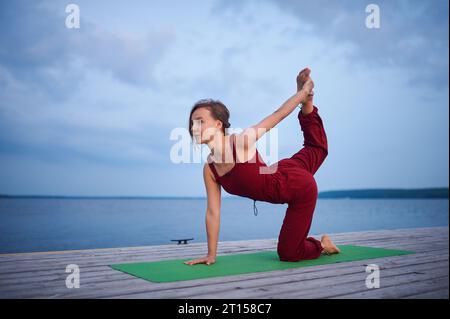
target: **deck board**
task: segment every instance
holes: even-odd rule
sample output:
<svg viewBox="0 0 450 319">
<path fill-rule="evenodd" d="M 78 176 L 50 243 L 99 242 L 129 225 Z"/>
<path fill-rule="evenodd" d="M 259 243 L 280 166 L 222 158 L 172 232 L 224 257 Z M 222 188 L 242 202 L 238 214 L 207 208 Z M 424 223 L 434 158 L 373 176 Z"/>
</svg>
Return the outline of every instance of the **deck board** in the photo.
<svg viewBox="0 0 450 319">
<path fill-rule="evenodd" d="M 337 244 L 349 244 L 398 249 L 414 250 L 417 254 L 379 258 L 367 260 L 257 273 L 166 283 L 154 283 L 111 269 L 108 264 L 172 259 L 193 258 L 203 255 L 206 250 L 206 243 L 177 244 L 68 251 L 13 254 L 0 254 L 0 298 L 287 298 L 449 298 L 448 249 L 449 231 L 448 227 L 423 228 L 340 233 L 330 235 Z M 277 238 L 252 240 L 219 242 L 218 255 L 245 253 L 276 249 Z M 370 289 L 365 288 L 366 268 L 367 263 L 376 263 L 381 271 L 380 288 Z M 77 264 L 80 268 L 80 289 L 68 289 L 65 285 L 66 276 L 65 269 L 68 264 Z"/>
</svg>

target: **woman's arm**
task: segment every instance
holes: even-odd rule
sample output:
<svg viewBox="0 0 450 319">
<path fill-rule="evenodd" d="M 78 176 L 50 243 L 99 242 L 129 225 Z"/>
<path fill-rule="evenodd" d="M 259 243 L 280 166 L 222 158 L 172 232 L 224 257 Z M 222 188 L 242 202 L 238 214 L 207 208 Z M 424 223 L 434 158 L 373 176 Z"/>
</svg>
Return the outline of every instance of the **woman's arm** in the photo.
<svg viewBox="0 0 450 319">
<path fill-rule="evenodd" d="M 209 164 L 205 164 L 203 172 L 205 186 L 207 194 L 207 204 L 206 217 L 205 219 L 207 232 L 208 248 L 208 255 L 216 257 L 220 223 L 221 192 L 221 187 L 213 178 L 212 173 L 208 165 Z"/>
<path fill-rule="evenodd" d="M 276 110 L 273 113 L 266 117 L 257 124 L 245 129 L 242 133 L 236 135 L 236 140 L 238 147 L 248 149 L 250 145 L 254 145 L 261 137 L 271 129 L 276 126 L 279 122 L 289 115 L 299 104 L 306 100 L 309 94 L 312 89 L 313 84 L 311 80 L 311 83 L 306 83 L 301 90 L 297 92 L 288 99 Z"/>
<path fill-rule="evenodd" d="M 211 170 L 209 168 L 208 164 L 205 164 L 203 171 L 204 180 L 207 194 L 207 200 L 206 219 L 205 217 L 208 246 L 208 251 L 207 256 L 199 259 L 189 261 L 184 263 L 191 265 L 199 263 L 211 264 L 215 263 L 220 225 L 220 217 L 221 195 L 221 190 L 220 186 L 213 178 Z"/>
</svg>

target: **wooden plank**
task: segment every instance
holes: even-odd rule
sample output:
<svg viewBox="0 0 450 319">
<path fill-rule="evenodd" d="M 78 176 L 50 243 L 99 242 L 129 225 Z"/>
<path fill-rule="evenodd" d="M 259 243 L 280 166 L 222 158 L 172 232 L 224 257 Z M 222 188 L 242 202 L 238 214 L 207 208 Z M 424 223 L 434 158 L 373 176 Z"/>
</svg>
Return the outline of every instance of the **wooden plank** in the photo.
<svg viewBox="0 0 450 319">
<path fill-rule="evenodd" d="M 261 285 L 266 285 L 268 281 L 285 281 L 289 282 L 293 279 L 287 278 L 288 276 L 300 274 L 303 276 L 323 276 L 320 272 L 326 272 L 327 276 L 340 276 L 344 273 L 350 273 L 361 272 L 361 269 L 365 269 L 366 261 L 334 264 L 336 267 L 328 267 L 331 265 L 326 265 L 303 268 L 297 268 L 267 273 L 256 273 L 243 275 L 211 278 L 207 279 L 175 282 L 171 283 L 153 283 L 140 279 L 136 279 L 130 275 L 130 280 L 98 282 L 97 283 L 81 282 L 83 289 L 66 289 L 63 281 L 60 286 L 51 288 L 51 294 L 58 297 L 82 297 L 112 296 L 119 294 L 128 294 L 146 292 L 150 291 L 154 298 L 178 297 L 177 293 L 181 293 L 181 296 L 190 296 L 195 292 L 204 293 L 206 288 L 209 291 L 214 292 L 225 289 L 233 289 L 234 286 L 252 284 L 259 280 Z M 412 263 L 417 264 L 435 262 L 448 262 L 448 256 L 437 256 L 430 253 L 424 253 L 424 256 L 415 255 L 397 256 L 379 259 L 379 263 L 383 268 L 383 262 L 388 268 L 403 267 L 409 267 Z M 30 287 L 25 291 L 21 289 L 15 292 L 22 296 L 29 294 L 31 295 L 44 296 L 49 295 L 49 291 L 45 291 L 43 286 L 34 287 Z M 398 257 L 411 257 L 408 259 Z M 370 261 L 375 262 L 377 258 Z"/>
<path fill-rule="evenodd" d="M 53 263 L 46 263 L 37 268 L 24 268 L 23 265 L 18 265 L 10 272 L 5 272 L 0 275 L 0 280 L 11 278 L 35 278 L 41 275 L 49 275 L 64 272 L 65 270 L 65 266 L 70 263 L 75 263 L 82 267 L 85 273 L 95 272 L 99 270 L 99 267 L 108 265 L 110 260 L 108 259 L 100 259 L 96 260 L 96 263 L 91 266 L 84 263 L 84 260 L 72 260 L 66 264 L 67 261 L 61 264 L 56 265 Z M 438 252 L 449 245 L 445 243 L 441 243 L 429 245 L 431 243 L 424 243 L 416 244 L 412 243 L 407 240 L 405 244 L 400 243 L 396 245 L 385 245 L 381 243 L 377 243 L 377 247 L 398 248 L 413 250 L 417 252 L 427 251 L 434 251 Z M 154 255 L 143 259 L 143 261 L 148 261 L 161 260 L 161 256 Z M 195 255 L 186 255 L 182 255 L 170 256 L 164 255 L 164 257 L 180 258 L 189 257 L 195 257 Z M 124 259 L 117 262 L 126 262 L 124 263 L 132 262 L 132 260 Z M 238 250 L 236 251 L 231 251 L 227 254 L 234 253 L 243 253 Z M 273 247 L 268 247 L 271 249 L 276 249 Z"/>
<path fill-rule="evenodd" d="M 172 285 L 160 285 L 148 282 L 111 269 L 106 265 L 112 261 L 119 262 L 127 262 L 181 258 L 190 258 L 203 253 L 207 243 L 197 243 L 195 247 L 191 244 L 185 246 L 177 245 L 164 245 L 162 252 L 157 253 L 161 246 L 143 247 L 128 250 L 124 248 L 85 252 L 78 252 L 73 255 L 67 253 L 5 256 L 0 259 L 7 263 L 0 263 L 0 296 L 8 298 L 35 297 L 47 298 L 51 297 L 78 298 L 105 298 L 121 296 L 147 296 L 151 294 L 157 298 L 163 292 L 171 296 L 198 291 L 202 291 L 206 288 L 223 284 L 233 286 L 239 283 L 250 284 L 252 280 L 260 280 L 266 284 L 271 283 L 273 272 L 244 275 L 221 277 L 193 282 L 177 282 Z M 439 228 L 409 229 L 340 234 L 340 239 L 333 235 L 333 239 L 339 244 L 339 240 L 354 244 L 364 243 L 368 246 L 405 249 L 414 247 L 419 254 L 384 258 L 383 262 L 390 267 L 401 267 L 411 269 L 430 263 L 430 260 L 436 260 L 435 266 L 445 262 L 448 270 L 448 227 Z M 247 241 L 227 242 L 222 245 L 224 254 L 245 252 L 272 249 L 276 249 L 276 239 Z M 77 263 L 82 270 L 83 291 L 76 289 L 66 289 L 65 284 L 65 266 L 69 263 Z M 349 267 L 358 267 L 354 265 L 335 264 L 322 267 L 318 266 L 311 270 L 300 269 L 299 273 L 311 275 L 326 271 L 334 272 L 336 277 L 342 276 L 342 271 L 347 272 Z M 284 277 L 297 274 L 295 270 L 290 272 L 284 270 L 277 277 Z M 217 293 L 226 292 L 229 288 L 225 285 L 223 291 L 216 289 Z M 447 255 L 438 255 L 443 249 Z M 395 264 L 398 260 L 406 264 Z M 120 251 L 120 256 L 116 255 L 116 251 Z M 152 252 L 150 257 L 146 251 Z M 429 289 L 427 285 L 422 289 Z M 416 259 L 409 258 L 414 255 Z M 359 262 L 359 267 L 364 265 Z M 135 253 L 141 254 L 135 257 Z"/>
<path fill-rule="evenodd" d="M 47 290 L 60 287 L 64 285 L 67 274 L 61 271 L 51 279 L 40 276 L 28 278 L 21 278 L 21 277 L 3 280 L 1 280 L 4 292 L 8 291 L 13 292 L 17 290 L 27 289 L 29 292 L 33 287 L 34 282 L 38 284 L 39 289 L 42 289 L 44 284 Z M 122 281 L 135 277 L 112 269 L 108 267 L 104 271 L 92 272 L 87 274 L 81 271 L 82 276 L 81 276 L 83 283 L 90 283 L 88 284 L 96 283 Z M 409 263 L 414 263 L 416 259 L 420 261 L 421 260 L 427 258 L 426 255 L 431 256 L 435 256 L 436 252 L 430 251 L 425 254 L 427 255 L 421 254 L 409 255 Z M 335 263 L 337 264 L 325 265 L 326 269 L 333 269 L 337 270 L 342 267 L 346 267 L 346 264 L 342 263 Z M 233 279 L 227 279 L 230 277 L 234 277 L 235 276 L 213 279 L 218 281 L 225 282 Z M 207 278 L 206 280 L 200 281 L 200 284 L 206 284 L 208 280 Z M 321 269 L 322 266 L 312 267 L 312 270 L 317 269 Z M 257 273 L 261 276 L 265 276 L 265 273 Z M 390 264 L 395 265 L 395 258 Z M 242 280 L 246 279 L 244 274 Z M 387 260 L 385 264 L 389 264 Z"/>
<path fill-rule="evenodd" d="M 255 251 L 255 249 L 263 250 L 266 249 L 276 249 L 276 243 L 264 245 L 255 242 L 254 245 L 249 245 L 242 248 L 240 245 L 237 249 L 235 246 L 223 247 L 219 247 L 219 253 L 224 254 L 230 252 L 235 252 L 239 250 L 243 252 L 248 251 Z M 156 251 L 150 255 L 160 254 L 162 258 L 171 258 L 181 252 L 190 252 L 193 254 L 203 253 L 206 248 L 206 244 L 195 248 L 184 249 L 176 250 L 177 249 Z M 407 237 L 404 235 L 397 239 L 392 239 L 391 237 L 382 239 L 379 237 L 377 242 L 388 242 L 397 243 L 401 241 L 409 240 L 415 242 L 419 239 L 432 243 L 444 240 L 448 240 L 448 232 L 446 237 L 440 237 L 425 239 L 421 236 L 416 237 Z M 109 256 L 114 258 L 114 260 L 119 260 L 121 256 L 126 257 L 126 259 L 139 260 L 139 257 L 146 257 L 150 254 L 145 253 L 137 254 L 131 252 L 127 252 L 119 255 L 110 254 L 101 256 L 97 255 L 91 255 L 83 256 L 82 260 L 87 260 L 91 259 L 95 260 L 99 260 L 99 257 L 105 257 Z M 51 259 L 44 258 L 20 260 L 20 265 L 35 265 L 36 262 L 53 261 L 73 260 L 80 255 L 66 255 L 62 258 L 49 258 Z M 377 244 L 370 241 L 366 241 L 360 239 L 356 240 L 346 240 L 346 242 L 341 242 L 336 240 L 336 244 L 348 244 L 350 243 L 362 245 L 369 245 L 376 246 Z M 18 261 L 17 259 L 13 259 L 0 264 L 0 273 L 4 272 L 9 266 L 14 268 Z"/>
<path fill-rule="evenodd" d="M 414 294 L 409 296 L 403 297 L 405 299 L 449 299 L 449 288 L 448 286 L 443 289 L 435 290 L 433 290 L 437 288 L 432 286 L 432 290 L 427 292 L 423 292 L 418 294 L 417 295 L 415 291 Z"/>
<path fill-rule="evenodd" d="M 157 252 L 135 254 L 131 252 L 123 253 L 119 255 L 100 255 L 72 256 L 68 255 L 63 258 L 55 258 L 47 259 L 47 258 L 27 260 L 13 260 L 0 264 L 0 274 L 12 268 L 13 270 L 18 263 L 23 266 L 30 265 L 35 266 L 33 265 L 49 262 L 62 264 L 66 263 L 67 264 L 75 260 L 91 261 L 106 260 L 121 262 L 129 260 L 132 261 L 145 259 L 151 256 L 157 256 L 162 259 L 167 258 L 172 258 L 178 255 L 186 256 L 204 254 L 206 250 L 206 244 L 195 249 L 174 250 L 165 250 Z M 439 243 L 444 241 L 448 241 L 448 238 L 430 238 L 428 239 L 420 238 L 420 241 L 416 238 L 406 237 L 394 240 L 390 239 L 382 240 L 381 239 L 376 242 L 360 240 L 347 240 L 344 242 L 336 241 L 337 244 L 353 244 L 377 247 L 381 244 L 386 245 L 391 243 L 398 247 L 400 242 L 427 242 L 431 245 L 435 243 Z M 240 252 L 244 253 L 270 249 L 276 249 L 276 244 L 266 245 L 259 244 L 258 246 L 248 246 L 243 248 L 239 247 L 230 247 L 226 248 L 222 247 L 218 249 L 218 254 L 223 254 Z"/>
<path fill-rule="evenodd" d="M 125 253 L 143 253 L 159 251 L 166 251 L 181 250 L 191 248 L 203 247 L 206 243 L 194 243 L 196 244 L 182 245 L 171 245 L 145 246 L 137 250 L 132 247 L 125 248 L 92 250 L 78 251 L 74 253 L 70 251 L 64 251 L 59 253 L 51 252 L 32 253 L 12 254 L 4 254 L 0 255 L 0 262 L 17 259 L 25 260 L 26 258 L 31 259 L 36 258 L 40 259 L 45 258 L 62 258 L 66 256 L 73 257 L 78 255 L 82 256 L 91 255 L 99 256 L 98 255 L 114 254 L 115 255 Z M 340 234 L 332 234 L 333 238 L 338 241 L 344 240 L 349 238 L 362 240 L 366 239 L 374 241 L 388 237 L 393 239 L 403 237 L 406 235 L 413 237 L 426 237 L 431 236 L 435 237 L 445 235 L 448 237 L 448 228 L 437 231 L 428 230 L 427 232 L 411 231 L 407 231 L 401 230 L 397 232 L 391 231 L 387 234 L 386 231 L 379 231 L 378 234 L 374 233 L 369 237 L 364 233 L 356 235 L 346 233 Z M 219 242 L 219 248 L 230 246 L 234 247 L 239 246 L 243 248 L 253 246 L 253 245 L 268 244 L 276 245 L 277 239 L 273 239 L 271 240 L 255 240 L 231 242 Z"/>
<path fill-rule="evenodd" d="M 442 249 L 441 245 L 449 245 L 447 244 L 434 244 L 430 247 L 426 247 L 428 243 L 424 243 L 418 244 L 410 243 L 407 245 L 400 245 L 400 247 L 397 244 L 396 246 L 390 245 L 391 248 L 403 248 L 406 249 L 411 247 L 411 244 L 416 251 L 435 249 Z M 85 270 L 89 270 L 89 264 L 84 264 L 83 261 L 75 260 L 70 261 L 84 266 Z M 109 262 L 115 262 L 115 260 L 107 260 L 101 259 L 103 260 L 99 260 L 99 265 L 105 265 Z M 28 270 L 26 268 L 25 271 L 34 271 L 34 276 L 39 269 L 35 262 L 34 267 Z M 152 257 L 145 258 L 145 260 L 158 260 L 162 256 L 150 256 Z M 61 271 L 61 267 L 65 269 L 66 264 L 65 263 L 61 265 L 65 267 L 58 266 L 58 271 Z M 125 260 L 117 260 L 117 262 L 132 262 L 127 259 Z M 13 271 L 15 272 L 19 272 L 19 267 L 16 266 Z M 186 257 L 190 257 L 190 255 L 182 256 L 175 256 L 181 258 Z M 380 247 L 387 247 L 379 243 L 377 246 Z M 169 255 L 167 256 L 163 256 L 169 258 L 174 258 Z M 56 266 L 52 262 L 51 266 Z M 6 273 L 2 273 L 3 277 Z M 425 247 L 420 246 L 425 245 Z M 234 253 L 236 251 L 231 251 Z"/>
<path fill-rule="evenodd" d="M 234 298 L 283 298 L 287 299 L 296 298 L 329 298 L 345 292 L 364 291 L 368 290 L 365 286 L 365 280 L 367 275 L 365 272 L 365 267 L 361 267 L 360 271 L 356 273 L 345 273 L 338 276 L 319 278 L 314 278 L 314 280 L 302 279 L 300 277 L 291 276 L 291 282 L 284 281 L 262 285 L 259 282 L 257 286 L 237 289 L 221 290 L 215 293 L 204 294 L 204 293 L 192 295 L 191 297 L 185 296 L 187 298 L 228 298 L 235 296 Z M 444 277 L 448 277 L 448 261 L 443 262 L 433 262 L 414 265 L 413 271 L 409 265 L 405 267 L 393 267 L 383 270 L 382 274 L 384 281 L 389 280 L 391 287 L 403 282 L 422 281 L 426 279 L 434 279 Z"/>
<path fill-rule="evenodd" d="M 37 276 L 41 274 L 57 273 L 64 272 L 67 265 L 70 264 L 77 264 L 84 272 L 97 271 L 99 266 L 107 266 L 113 263 L 124 263 L 144 261 L 160 260 L 178 258 L 192 258 L 196 256 L 195 254 L 183 254 L 177 255 L 167 254 L 161 255 L 155 254 L 151 256 L 142 256 L 138 258 L 135 256 L 129 256 L 126 260 L 124 257 L 119 259 L 114 258 L 90 259 L 79 259 L 59 261 L 58 260 L 50 262 L 46 261 L 29 263 L 25 264 L 19 263 L 2 268 L 0 275 L 0 281 L 4 278 L 8 278 L 8 276 L 17 277 Z M 439 250 L 447 248 L 449 243 L 435 242 L 424 242 L 416 244 L 411 242 L 408 238 L 404 238 L 404 244 L 399 240 L 396 245 L 390 244 L 383 244 L 380 242 L 375 245 L 365 244 L 369 246 L 392 248 L 397 248 L 413 250 L 417 252 L 433 250 Z M 226 254 L 244 253 L 248 253 L 249 251 L 235 250 L 230 248 Z M 265 247 L 260 249 L 250 251 L 251 253 L 259 250 L 263 251 L 268 249 Z M 276 249 L 276 247 L 267 247 L 270 249 Z"/>
<path fill-rule="evenodd" d="M 20 287 L 21 284 L 26 285 L 35 282 L 42 282 L 44 281 L 48 283 L 55 282 L 55 284 L 59 283 L 61 279 L 65 279 L 67 275 L 64 271 L 64 269 L 60 269 L 57 273 L 52 272 L 45 275 L 35 276 L 33 277 L 31 272 L 31 276 L 27 277 L 23 277 L 19 276 L 6 278 L 5 276 L 1 278 L 0 282 L 2 283 L 4 289 L 9 285 L 11 286 Z M 114 270 L 109 267 L 106 268 L 102 267 L 96 271 L 85 272 L 81 267 L 81 272 L 83 279 L 94 278 L 101 278 L 107 275 L 109 279 L 115 279 L 116 276 L 119 280 L 128 278 L 131 276 L 115 270 Z M 341 265 L 341 263 L 337 263 L 337 264 L 328 265 L 328 267 L 332 267 L 336 265 L 336 267 Z M 414 255 L 410 255 L 419 258 L 424 258 L 420 255 L 416 254 Z M 426 253 L 430 253 L 435 256 L 435 251 L 429 251 Z"/>
<path fill-rule="evenodd" d="M 41 260 L 45 258 L 51 259 L 72 258 L 79 256 L 81 257 L 88 256 L 96 257 L 106 255 L 135 254 L 144 254 L 156 252 L 185 250 L 191 248 L 196 249 L 205 247 L 206 243 L 194 243 L 186 245 L 165 245 L 145 246 L 83 250 L 79 250 L 71 251 L 71 250 L 55 252 L 45 252 L 9 254 L 0 254 L 0 263 L 10 261 L 14 261 L 18 259 L 25 260 L 37 259 Z M 347 233 L 330 234 L 335 241 L 341 243 L 347 239 L 359 239 L 362 243 L 364 239 L 374 241 L 385 238 L 395 239 L 404 237 L 406 235 L 414 238 L 427 237 L 438 237 L 444 235 L 448 236 L 448 227 L 440 227 L 436 228 L 406 229 L 375 231 L 357 233 L 353 232 Z M 242 241 L 235 241 L 219 242 L 219 248 L 235 247 L 239 246 L 242 248 L 257 246 L 261 245 L 265 246 L 270 245 L 276 245 L 277 239 L 261 239 Z M 311 235 L 319 239 L 321 235 Z"/>
<path fill-rule="evenodd" d="M 362 291 L 349 294 L 344 294 L 333 298 L 336 299 L 352 299 L 356 298 L 361 299 L 369 299 L 404 298 L 416 294 L 440 291 L 447 289 L 447 297 L 448 295 L 448 284 L 449 280 L 448 271 L 446 276 L 444 270 L 443 272 L 444 276 L 440 276 L 440 274 L 434 273 L 431 274 L 432 277 L 427 279 L 421 279 L 420 281 L 404 282 L 389 286 L 380 286 L 380 288 L 373 289 L 369 289 L 366 291 Z M 434 296 L 438 298 L 444 298 L 444 293 Z"/>
<path fill-rule="evenodd" d="M 160 287 L 164 289 L 167 289 L 171 287 L 176 288 L 181 288 L 184 286 L 200 285 L 213 284 L 221 282 L 232 281 L 230 282 L 237 281 L 238 282 L 250 277 L 257 277 L 262 278 L 266 277 L 267 273 L 257 273 L 253 274 L 213 278 L 206 280 L 177 282 L 168 284 L 159 284 L 149 283 L 152 285 L 151 289 L 156 289 Z M 92 285 L 91 280 L 82 277 L 83 288 L 97 288 L 97 286 L 108 287 L 108 289 L 119 288 L 123 285 L 124 287 L 128 287 L 128 279 L 133 278 L 132 276 L 128 276 L 127 281 L 117 282 L 111 281 L 106 277 L 106 282 L 102 282 L 105 278 L 94 278 L 94 282 L 98 280 L 97 284 Z M 303 272 L 313 271 L 317 271 L 325 269 L 331 269 L 327 265 L 314 267 L 304 268 Z M 46 288 L 45 294 L 48 294 L 47 290 L 52 290 L 54 293 L 53 287 L 48 287 L 48 282 L 43 283 L 37 283 L 42 286 L 38 286 L 39 292 L 42 293 L 42 288 Z M 139 285 L 131 287 L 134 289 L 143 286 L 147 288 L 149 284 L 143 280 L 139 280 Z M 62 288 L 63 292 L 67 292 L 65 285 L 65 280 L 61 280 L 56 288 Z M 273 274 L 279 276 L 283 274 L 283 273 L 288 274 L 291 272 L 295 272 L 295 268 L 290 270 L 280 271 L 280 274 Z M 33 294 L 32 287 L 27 286 L 25 292 Z M 19 291 L 20 294 L 24 290 L 18 285 L 12 287 Z M 337 268 L 343 267 L 348 267 L 348 265 L 341 263 L 343 264 L 335 264 Z M 391 257 L 392 261 L 389 262 L 396 266 L 395 257 Z M 424 256 L 426 259 L 428 263 L 429 257 Z M 407 263 L 418 262 L 412 260 Z M 389 261 L 385 261 L 387 265 Z M 336 268 L 332 270 L 336 272 Z M 416 257 L 415 255 L 408 255 Z M 4 292 L 6 292 L 4 288 Z"/>
</svg>

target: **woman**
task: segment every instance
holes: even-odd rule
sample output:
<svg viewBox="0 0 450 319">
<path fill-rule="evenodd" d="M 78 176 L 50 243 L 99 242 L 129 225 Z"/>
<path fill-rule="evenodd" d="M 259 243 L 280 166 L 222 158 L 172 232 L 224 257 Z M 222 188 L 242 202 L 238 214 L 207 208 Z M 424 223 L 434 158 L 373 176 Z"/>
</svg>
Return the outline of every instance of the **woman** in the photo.
<svg viewBox="0 0 450 319">
<path fill-rule="evenodd" d="M 195 104 L 190 113 L 189 124 L 190 135 L 195 137 L 197 144 L 207 144 L 211 151 L 203 170 L 203 175 L 207 193 L 207 202 L 206 223 L 208 246 L 207 256 L 184 262 L 190 265 L 201 263 L 209 265 L 215 264 L 220 222 L 221 186 L 229 193 L 257 200 L 280 204 L 289 203 L 278 240 L 277 251 L 280 260 L 293 262 L 308 259 L 318 258 L 322 253 L 331 254 L 340 252 L 328 236 L 324 235 L 320 241 L 308 236 L 318 195 L 317 186 L 313 176 L 328 154 L 326 134 L 317 107 L 313 105 L 313 91 L 314 84 L 310 77 L 310 68 L 304 68 L 297 77 L 297 92 L 292 96 L 279 108 L 256 125 L 249 127 L 239 134 L 226 135 L 226 129 L 230 127 L 228 109 L 220 101 L 202 100 Z M 290 158 L 283 159 L 268 167 L 262 160 L 256 148 L 256 141 L 263 135 L 291 113 L 299 104 L 303 104 L 297 116 L 304 136 L 304 147 Z"/>
</svg>

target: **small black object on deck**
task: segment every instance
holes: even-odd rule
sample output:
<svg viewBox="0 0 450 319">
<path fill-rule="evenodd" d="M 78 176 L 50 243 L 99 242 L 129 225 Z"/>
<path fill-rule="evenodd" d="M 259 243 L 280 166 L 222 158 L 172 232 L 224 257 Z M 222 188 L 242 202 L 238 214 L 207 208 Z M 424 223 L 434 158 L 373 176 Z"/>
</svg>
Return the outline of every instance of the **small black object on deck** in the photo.
<svg viewBox="0 0 450 319">
<path fill-rule="evenodd" d="M 188 244 L 189 239 L 190 240 L 192 240 L 195 238 L 190 238 L 186 239 L 174 239 L 170 241 L 177 241 L 179 246 L 180 243 L 181 244 Z"/>
</svg>

